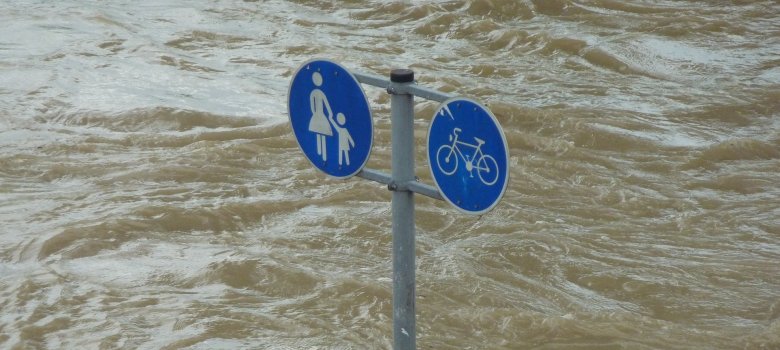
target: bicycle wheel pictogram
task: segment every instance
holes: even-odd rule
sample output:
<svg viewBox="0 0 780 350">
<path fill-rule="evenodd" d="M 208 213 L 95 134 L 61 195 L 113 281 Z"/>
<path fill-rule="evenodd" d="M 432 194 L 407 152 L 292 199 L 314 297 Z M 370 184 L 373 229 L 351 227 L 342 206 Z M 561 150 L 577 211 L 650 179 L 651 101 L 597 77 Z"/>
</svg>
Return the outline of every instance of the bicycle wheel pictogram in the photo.
<svg viewBox="0 0 780 350">
<path fill-rule="evenodd" d="M 453 147 L 449 145 L 442 145 L 437 152 L 436 159 L 438 168 L 446 175 L 450 175 L 454 174 L 457 169 L 458 165 L 458 155 L 454 151 Z"/>
<path fill-rule="evenodd" d="M 497 162 L 492 156 L 488 155 L 483 155 L 477 163 L 477 173 L 480 179 L 484 184 L 489 186 L 495 184 L 498 179 L 499 175 L 499 170 Z"/>
</svg>

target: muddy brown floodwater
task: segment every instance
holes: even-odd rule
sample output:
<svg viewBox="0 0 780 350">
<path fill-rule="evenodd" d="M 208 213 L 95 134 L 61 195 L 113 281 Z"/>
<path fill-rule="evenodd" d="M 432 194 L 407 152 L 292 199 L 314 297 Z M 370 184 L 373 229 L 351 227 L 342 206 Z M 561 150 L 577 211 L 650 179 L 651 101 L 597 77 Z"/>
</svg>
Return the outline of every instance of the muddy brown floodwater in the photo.
<svg viewBox="0 0 780 350">
<path fill-rule="evenodd" d="M 288 123 L 286 101 L 291 75 L 304 60 L 327 57 L 359 72 L 387 75 L 392 68 L 413 68 L 420 85 L 479 100 L 491 109 L 505 129 L 510 152 L 510 182 L 502 202 L 490 213 L 478 217 L 462 215 L 444 203 L 420 197 L 417 202 L 417 342 L 420 349 L 776 349 L 780 347 L 780 8 L 778 1 L 552 0 L 375 0 L 96 2 L 19 0 L 0 5 L 0 349 L 379 349 L 392 347 L 390 195 L 383 186 L 361 179 L 333 180 L 316 171 L 299 152 Z M 369 167 L 389 170 L 389 98 L 385 91 L 365 85 L 374 116 L 375 140 Z M 430 182 L 424 147 L 425 132 L 437 104 L 420 100 L 416 107 L 417 175 Z"/>
</svg>

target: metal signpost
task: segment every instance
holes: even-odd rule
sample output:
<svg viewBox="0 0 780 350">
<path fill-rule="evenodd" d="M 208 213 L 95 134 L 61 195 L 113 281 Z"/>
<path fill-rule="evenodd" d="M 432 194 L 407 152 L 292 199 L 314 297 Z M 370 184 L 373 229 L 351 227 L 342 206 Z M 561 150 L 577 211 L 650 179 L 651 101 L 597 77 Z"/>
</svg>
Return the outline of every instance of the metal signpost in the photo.
<svg viewBox="0 0 780 350">
<path fill-rule="evenodd" d="M 508 182 L 508 148 L 503 132 L 495 117 L 477 102 L 415 85 L 413 71 L 406 69 L 392 70 L 389 81 L 379 76 L 350 72 L 337 63 L 326 60 L 312 60 L 303 64 L 294 75 L 290 86 L 288 104 L 290 122 L 300 148 L 313 165 L 330 176 L 341 178 L 357 176 L 387 185 L 392 193 L 393 277 L 393 327 L 394 349 L 416 349 L 415 300 L 415 238 L 414 193 L 449 202 L 463 213 L 482 214 L 492 209 L 502 197 Z M 391 175 L 378 170 L 363 168 L 369 157 L 373 139 L 373 126 L 367 100 L 359 82 L 386 89 L 391 96 Z M 417 181 L 414 172 L 414 122 L 413 96 L 443 103 L 433 117 L 428 134 L 428 161 L 437 188 Z"/>
</svg>

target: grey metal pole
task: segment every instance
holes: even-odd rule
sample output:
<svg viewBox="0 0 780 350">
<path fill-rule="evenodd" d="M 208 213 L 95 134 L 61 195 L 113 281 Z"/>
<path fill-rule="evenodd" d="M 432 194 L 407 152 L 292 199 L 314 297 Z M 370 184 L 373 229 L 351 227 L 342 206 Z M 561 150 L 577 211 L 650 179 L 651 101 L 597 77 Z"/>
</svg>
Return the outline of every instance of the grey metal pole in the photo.
<svg viewBox="0 0 780 350">
<path fill-rule="evenodd" d="M 396 69 L 391 72 L 390 83 L 388 90 L 391 95 L 391 121 L 392 181 L 389 187 L 393 191 L 392 200 L 393 269 L 393 333 L 395 350 L 416 350 L 415 293 L 415 222 L 414 193 L 406 189 L 400 189 L 397 184 L 404 184 L 415 180 L 414 167 L 414 134 L 413 95 L 395 88 L 400 85 L 411 84 L 414 79 L 414 71 L 407 69 Z"/>
</svg>

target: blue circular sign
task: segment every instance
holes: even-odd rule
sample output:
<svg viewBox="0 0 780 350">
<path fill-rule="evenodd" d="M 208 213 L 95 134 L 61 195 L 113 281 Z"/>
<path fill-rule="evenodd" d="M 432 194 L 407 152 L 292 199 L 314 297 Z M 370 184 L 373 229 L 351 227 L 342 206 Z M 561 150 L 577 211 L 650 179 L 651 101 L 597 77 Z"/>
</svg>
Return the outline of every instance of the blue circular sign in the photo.
<svg viewBox="0 0 780 350">
<path fill-rule="evenodd" d="M 303 64 L 294 75 L 289 89 L 288 109 L 291 125 L 299 146 L 308 159 L 315 167 L 329 175 L 339 178 L 349 178 L 361 171 L 369 157 L 373 140 L 373 127 L 371 115 L 366 96 L 357 79 L 346 69 L 337 63 L 326 60 L 312 60 Z"/>
<path fill-rule="evenodd" d="M 433 179 L 445 200 L 463 212 L 471 214 L 482 214 L 492 209 L 502 197 L 508 184 L 508 150 L 506 138 L 495 116 L 488 110 L 473 100 L 462 98 L 454 98 L 444 102 L 436 112 L 430 124 L 427 139 L 429 165 Z"/>
</svg>

